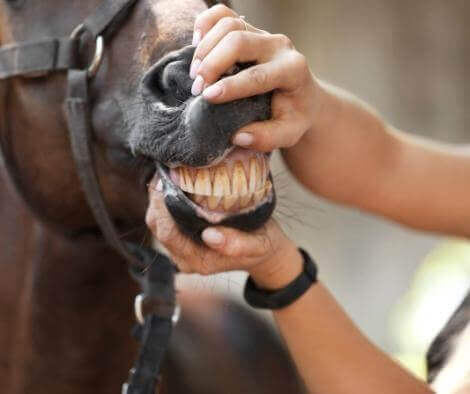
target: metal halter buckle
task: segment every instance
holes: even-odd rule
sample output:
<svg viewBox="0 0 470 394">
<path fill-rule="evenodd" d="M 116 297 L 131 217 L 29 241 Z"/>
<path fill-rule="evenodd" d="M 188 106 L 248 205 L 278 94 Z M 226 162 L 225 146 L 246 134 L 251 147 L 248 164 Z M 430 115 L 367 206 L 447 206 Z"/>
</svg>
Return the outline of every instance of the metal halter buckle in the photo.
<svg viewBox="0 0 470 394">
<path fill-rule="evenodd" d="M 90 64 L 87 69 L 87 75 L 90 79 L 94 77 L 97 73 L 99 69 L 103 59 L 104 51 L 104 41 L 103 36 L 99 35 L 96 39 L 95 48 L 95 52 L 92 60 Z M 73 31 L 70 36 L 71 39 L 77 39 L 87 30 L 83 23 L 79 25 Z"/>
<path fill-rule="evenodd" d="M 142 325 L 145 323 L 145 319 L 143 311 L 143 303 L 146 297 L 145 294 L 138 294 L 135 299 L 134 306 L 135 316 L 138 323 Z M 181 307 L 179 304 L 175 304 L 171 320 L 174 327 L 178 322 L 180 318 L 181 314 Z"/>
</svg>

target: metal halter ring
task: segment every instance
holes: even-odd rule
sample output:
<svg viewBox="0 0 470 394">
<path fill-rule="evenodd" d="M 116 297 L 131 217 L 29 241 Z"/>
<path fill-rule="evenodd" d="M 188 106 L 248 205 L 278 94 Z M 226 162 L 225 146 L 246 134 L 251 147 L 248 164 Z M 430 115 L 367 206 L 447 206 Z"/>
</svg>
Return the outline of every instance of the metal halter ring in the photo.
<svg viewBox="0 0 470 394">
<path fill-rule="evenodd" d="M 143 294 L 138 294 L 135 299 L 134 306 L 135 316 L 138 323 L 142 325 L 145 323 L 145 318 L 143 312 L 143 307 L 142 309 L 144 298 L 145 300 L 145 295 Z M 176 303 L 171 320 L 174 327 L 178 322 L 180 318 L 181 314 L 181 307 L 178 303 L 177 305 Z"/>
<path fill-rule="evenodd" d="M 97 73 L 99 69 L 103 59 L 104 51 L 104 41 L 103 36 L 99 35 L 96 39 L 95 48 L 95 52 L 91 63 L 87 69 L 87 75 L 90 79 L 94 77 Z M 77 39 L 87 30 L 83 23 L 79 25 L 73 31 L 70 36 L 71 39 Z"/>
</svg>

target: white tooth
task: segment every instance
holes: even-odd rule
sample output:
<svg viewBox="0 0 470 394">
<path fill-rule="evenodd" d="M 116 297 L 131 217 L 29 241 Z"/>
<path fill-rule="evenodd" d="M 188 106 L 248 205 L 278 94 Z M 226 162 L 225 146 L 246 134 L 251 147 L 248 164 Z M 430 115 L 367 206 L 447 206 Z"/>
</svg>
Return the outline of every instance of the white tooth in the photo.
<svg viewBox="0 0 470 394">
<path fill-rule="evenodd" d="M 253 196 L 254 202 L 254 204 L 258 204 L 264 198 L 265 192 L 265 188 L 258 190 L 254 193 L 254 198 Z"/>
<path fill-rule="evenodd" d="M 264 161 L 265 160 L 261 159 L 261 166 L 259 160 L 256 160 L 256 178 L 257 182 L 256 186 L 256 190 L 258 190 L 264 187 L 265 181 L 265 179 L 263 173 L 262 166 L 264 169 Z"/>
<path fill-rule="evenodd" d="M 234 206 L 237 201 L 238 201 L 238 197 L 230 196 L 225 196 L 224 199 L 224 209 L 227 211 Z"/>
<path fill-rule="evenodd" d="M 216 209 L 217 208 L 219 204 L 222 199 L 222 197 L 219 197 L 212 196 L 208 197 L 208 207 L 212 210 Z"/>
<path fill-rule="evenodd" d="M 183 168 L 183 170 L 182 172 L 184 177 L 185 185 L 186 189 L 182 189 L 189 193 L 194 193 L 194 188 L 192 178 L 190 172 L 191 171 L 187 168 Z"/>
<path fill-rule="evenodd" d="M 248 187 L 244 168 L 242 162 L 237 162 L 234 167 L 233 171 L 232 180 L 232 192 L 233 196 L 244 196 L 248 194 Z"/>
<path fill-rule="evenodd" d="M 266 186 L 264 190 L 265 190 L 265 196 L 266 196 L 271 192 L 272 188 L 272 182 L 268 180 L 266 183 Z"/>
<path fill-rule="evenodd" d="M 231 187 L 228 172 L 225 166 L 221 166 L 216 168 L 214 177 L 213 192 L 213 196 L 223 197 L 224 196 L 231 196 Z"/>
<path fill-rule="evenodd" d="M 195 194 L 207 196 L 209 196 L 212 194 L 212 190 L 210 177 L 210 173 L 208 169 L 202 169 L 197 172 L 196 181 L 194 187 L 195 191 Z"/>
<path fill-rule="evenodd" d="M 272 188 L 272 184 L 271 181 L 268 180 L 266 183 L 265 187 L 256 191 L 254 195 L 254 203 L 257 204 L 261 201 L 263 200 L 263 198 L 267 196 L 270 192 Z"/>
<path fill-rule="evenodd" d="M 264 157 L 260 159 L 261 163 L 261 178 L 262 182 L 260 186 L 258 187 L 264 186 L 267 179 L 268 174 L 267 167 L 267 162 L 265 158 Z"/>
<path fill-rule="evenodd" d="M 259 165 L 258 168 L 258 172 L 257 169 L 257 160 L 254 158 L 250 158 L 250 163 L 249 185 L 248 190 L 249 188 L 249 194 L 252 195 L 256 190 L 257 180 L 258 178 L 257 173 L 259 173 Z"/>
<path fill-rule="evenodd" d="M 183 191 L 187 191 L 186 185 L 185 183 L 184 172 L 182 167 L 181 166 L 178 170 L 179 180 L 180 187 Z"/>
</svg>

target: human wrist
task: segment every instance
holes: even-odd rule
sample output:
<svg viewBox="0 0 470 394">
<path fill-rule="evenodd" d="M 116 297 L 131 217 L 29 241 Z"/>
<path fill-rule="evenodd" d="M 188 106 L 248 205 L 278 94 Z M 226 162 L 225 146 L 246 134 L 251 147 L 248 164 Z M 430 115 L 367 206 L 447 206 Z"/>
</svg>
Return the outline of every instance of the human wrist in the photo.
<svg viewBox="0 0 470 394">
<path fill-rule="evenodd" d="M 280 289 L 292 282 L 295 278 L 299 276 L 303 269 L 303 258 L 296 246 L 293 242 L 289 241 L 288 240 L 282 248 L 269 259 L 257 265 L 250 270 L 248 272 L 252 279 L 259 288 L 270 290 L 275 290 Z"/>
</svg>

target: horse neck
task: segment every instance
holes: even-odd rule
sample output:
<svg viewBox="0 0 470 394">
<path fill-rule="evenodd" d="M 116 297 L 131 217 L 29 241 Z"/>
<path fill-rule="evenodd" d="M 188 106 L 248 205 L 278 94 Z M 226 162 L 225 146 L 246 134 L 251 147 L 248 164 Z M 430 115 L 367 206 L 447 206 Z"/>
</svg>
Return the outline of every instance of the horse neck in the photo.
<svg viewBox="0 0 470 394">
<path fill-rule="evenodd" d="M 0 356 L 0 380 L 9 394 L 64 392 L 75 394 L 70 387 L 76 387 L 76 393 L 92 392 L 109 393 L 120 392 L 120 384 L 127 373 L 130 361 L 134 356 L 134 343 L 128 334 L 132 324 L 132 297 L 138 291 L 128 276 L 126 263 L 104 243 L 93 241 L 72 241 L 50 231 L 40 224 L 24 206 L 21 200 L 5 183 L 5 171 L 0 168 L 0 269 L 2 273 L 0 277 L 0 348 L 4 350 Z"/>
</svg>

